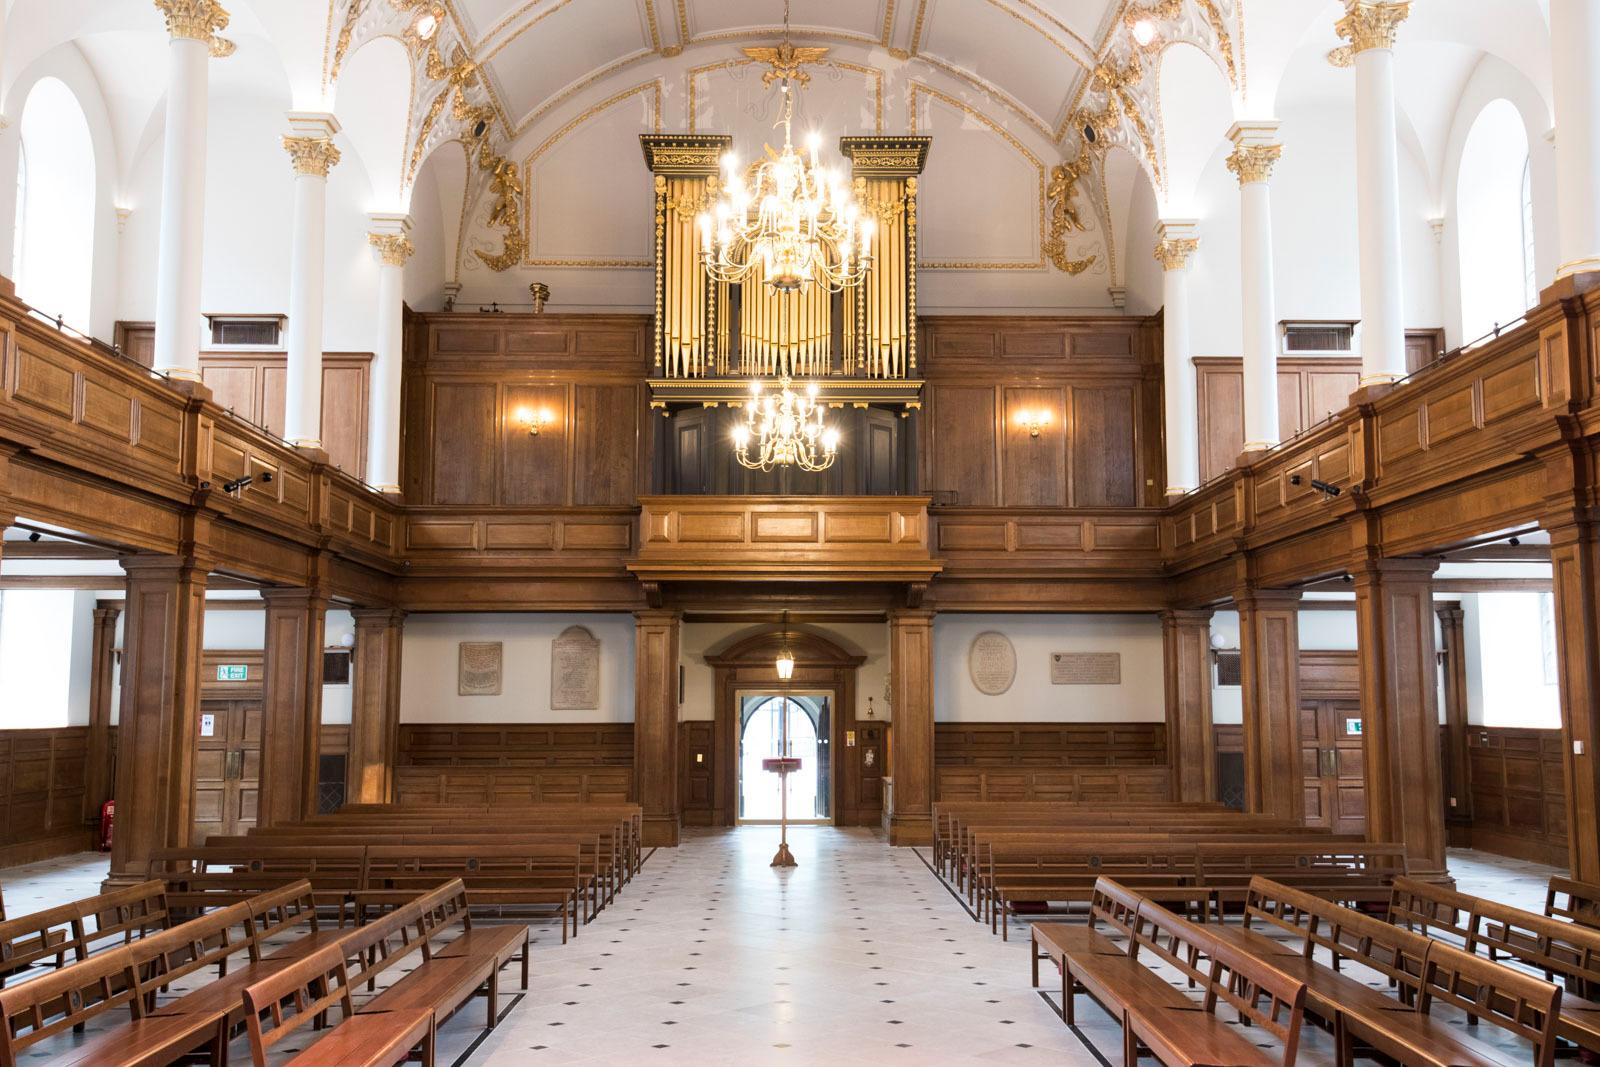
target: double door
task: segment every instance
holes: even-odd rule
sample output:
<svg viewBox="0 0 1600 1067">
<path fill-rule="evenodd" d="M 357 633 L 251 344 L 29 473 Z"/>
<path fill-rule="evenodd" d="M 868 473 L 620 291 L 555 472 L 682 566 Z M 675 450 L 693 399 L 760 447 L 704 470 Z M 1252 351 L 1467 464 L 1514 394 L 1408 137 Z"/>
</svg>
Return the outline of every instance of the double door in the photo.
<svg viewBox="0 0 1600 1067">
<path fill-rule="evenodd" d="M 193 841 L 201 843 L 209 836 L 232 836 L 242 834 L 257 823 L 258 810 L 262 711 L 261 699 L 202 699 L 196 767 Z"/>
<path fill-rule="evenodd" d="M 1328 828 L 1336 833 L 1363 833 L 1365 829 L 1365 783 L 1363 719 L 1358 699 L 1303 699 L 1301 707 L 1301 735 L 1306 825 Z"/>
</svg>

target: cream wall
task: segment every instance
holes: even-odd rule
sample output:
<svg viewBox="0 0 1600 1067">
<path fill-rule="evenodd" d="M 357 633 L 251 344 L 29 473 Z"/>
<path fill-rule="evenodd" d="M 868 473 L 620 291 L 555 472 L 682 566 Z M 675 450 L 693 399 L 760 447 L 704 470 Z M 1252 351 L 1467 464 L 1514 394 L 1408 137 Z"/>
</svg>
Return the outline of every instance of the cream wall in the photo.
<svg viewBox="0 0 1600 1067">
<path fill-rule="evenodd" d="M 987 615 L 936 615 L 934 626 L 934 700 L 936 721 L 954 722 L 1051 721 L 1055 722 L 1164 721 L 1163 641 L 1160 619 L 1154 615 Z M 989 630 L 999 631 L 1009 637 L 1017 653 L 1017 676 L 1010 690 L 1001 696 L 984 696 L 971 682 L 967 659 L 973 638 Z M 1059 686 L 1049 683 L 1049 655 L 1056 651 L 1122 653 L 1120 686 Z"/>
<path fill-rule="evenodd" d="M 404 623 L 401 692 L 401 722 L 580 722 L 601 723 L 632 722 L 634 717 L 634 619 L 627 614 L 473 614 L 421 614 L 408 616 Z M 597 711 L 552 711 L 550 707 L 551 645 L 560 632 L 573 625 L 584 625 L 600 642 L 600 705 Z M 458 643 L 465 641 L 499 641 L 503 643 L 503 691 L 497 696 L 459 696 L 458 691 Z"/>
<path fill-rule="evenodd" d="M 714 623 L 688 623 L 683 626 L 680 653 L 684 671 L 684 699 L 680 709 L 680 721 L 709 721 L 714 718 L 715 670 L 705 662 L 706 655 L 724 651 L 745 638 L 772 630 L 773 626 L 718 622 Z M 886 623 L 831 623 L 824 625 L 791 625 L 791 631 L 813 633 L 839 646 L 849 653 L 866 657 L 857 674 L 857 718 L 866 718 L 870 696 L 874 718 L 887 719 L 893 716 L 884 699 L 888 668 L 888 629 Z"/>
</svg>

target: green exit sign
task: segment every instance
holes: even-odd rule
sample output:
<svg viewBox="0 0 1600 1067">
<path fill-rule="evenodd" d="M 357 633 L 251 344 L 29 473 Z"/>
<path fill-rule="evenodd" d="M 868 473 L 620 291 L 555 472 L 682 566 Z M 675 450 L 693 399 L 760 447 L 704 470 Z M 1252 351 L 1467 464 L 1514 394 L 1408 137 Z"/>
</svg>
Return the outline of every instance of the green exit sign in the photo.
<svg viewBox="0 0 1600 1067">
<path fill-rule="evenodd" d="M 248 680 L 248 666 L 244 664 L 218 664 L 216 679 L 223 682 L 242 682 Z"/>
</svg>

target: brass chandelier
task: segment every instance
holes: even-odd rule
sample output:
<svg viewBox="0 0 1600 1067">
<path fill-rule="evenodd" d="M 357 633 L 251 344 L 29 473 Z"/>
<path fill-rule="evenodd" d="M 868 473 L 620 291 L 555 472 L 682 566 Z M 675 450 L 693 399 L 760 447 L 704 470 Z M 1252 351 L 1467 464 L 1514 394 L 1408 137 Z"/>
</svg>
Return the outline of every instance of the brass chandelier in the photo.
<svg viewBox="0 0 1600 1067">
<path fill-rule="evenodd" d="M 796 466 L 805 471 L 820 471 L 831 467 L 837 457 L 838 431 L 824 424 L 822 407 L 817 401 L 817 387 L 814 382 L 807 385 L 802 395 L 792 391 L 789 377 L 783 377 L 776 394 L 764 392 L 760 379 L 751 381 L 751 396 L 745 403 L 745 421 L 733 430 L 734 454 L 741 466 L 754 470 L 769 471 L 779 466 Z"/>
<path fill-rule="evenodd" d="M 870 268 L 874 222 L 849 195 L 843 175 L 819 164 L 820 135 L 812 133 L 805 157 L 792 145 L 793 94 L 790 81 L 791 66 L 782 73 L 783 110 L 779 123 L 785 136 L 781 152 L 766 148 L 767 156 L 754 164 L 747 175 L 741 173 L 737 158 L 730 152 L 723 157 L 722 196 L 711 211 L 697 216 L 702 238 L 701 259 L 709 276 L 718 283 L 737 284 L 758 273 L 761 281 L 782 292 L 795 292 L 817 283 L 833 293 L 861 284 Z M 784 13 L 784 40 L 779 50 L 796 51 L 788 40 L 788 3 Z"/>
</svg>

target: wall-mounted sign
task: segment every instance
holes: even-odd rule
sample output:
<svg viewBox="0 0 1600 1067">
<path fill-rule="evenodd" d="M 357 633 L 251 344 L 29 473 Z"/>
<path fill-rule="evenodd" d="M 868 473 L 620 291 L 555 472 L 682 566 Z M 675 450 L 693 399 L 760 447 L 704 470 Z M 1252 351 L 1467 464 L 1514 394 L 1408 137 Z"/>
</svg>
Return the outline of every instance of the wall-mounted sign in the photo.
<svg viewBox="0 0 1600 1067">
<path fill-rule="evenodd" d="M 1008 691 L 1015 679 L 1017 662 L 1015 649 L 1008 636 L 996 631 L 989 631 L 977 635 L 973 640 L 969 650 L 969 673 L 973 684 L 980 693 L 992 696 L 1001 695 Z"/>
<path fill-rule="evenodd" d="M 211 714 L 202 714 L 200 718 L 200 737 L 212 737 L 215 733 L 215 715 Z"/>
<path fill-rule="evenodd" d="M 248 666 L 244 664 L 218 664 L 216 670 L 216 680 L 222 682 L 243 682 L 248 680 Z"/>
<path fill-rule="evenodd" d="M 586 627 L 575 625 L 565 629 L 553 642 L 551 669 L 551 710 L 598 710 L 600 682 L 600 642 Z"/>
<path fill-rule="evenodd" d="M 1057 685 L 1121 685 L 1120 652 L 1053 652 L 1050 663 L 1051 683 Z"/>
<path fill-rule="evenodd" d="M 1359 736 L 1363 734 L 1363 721 L 1360 717 L 1345 718 L 1345 734 L 1348 736 Z"/>
<path fill-rule="evenodd" d="M 501 693 L 502 677 L 502 642 L 461 642 L 458 646 L 458 694 L 462 696 L 485 695 L 497 695 Z"/>
</svg>

